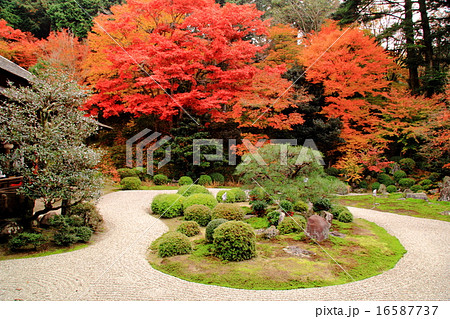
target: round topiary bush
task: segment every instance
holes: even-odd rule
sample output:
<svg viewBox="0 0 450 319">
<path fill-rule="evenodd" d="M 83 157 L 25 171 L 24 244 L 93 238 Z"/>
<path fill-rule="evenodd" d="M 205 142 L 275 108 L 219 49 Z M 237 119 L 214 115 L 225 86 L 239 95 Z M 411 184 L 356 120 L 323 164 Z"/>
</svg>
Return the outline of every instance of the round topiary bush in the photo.
<svg viewBox="0 0 450 319">
<path fill-rule="evenodd" d="M 379 182 L 375 182 L 370 185 L 371 190 L 378 190 L 380 186 L 380 183 Z"/>
<path fill-rule="evenodd" d="M 215 199 L 213 195 L 209 194 L 198 193 L 196 194 L 191 195 L 184 200 L 183 207 L 185 211 L 189 206 L 196 205 L 204 205 L 212 209 L 218 204 L 217 200 Z"/>
<path fill-rule="evenodd" d="M 437 182 L 440 180 L 440 174 L 436 172 L 434 172 L 430 174 L 429 178 L 431 181 L 436 183 Z"/>
<path fill-rule="evenodd" d="M 177 255 L 189 254 L 192 250 L 192 245 L 187 236 L 179 232 L 168 232 L 161 236 L 158 240 L 158 255 L 161 257 L 169 257 Z"/>
<path fill-rule="evenodd" d="M 420 180 L 419 185 L 425 190 L 429 190 L 432 186 L 433 182 L 429 179 L 425 179 L 421 181 Z"/>
<path fill-rule="evenodd" d="M 337 218 L 338 221 L 346 223 L 349 223 L 353 221 L 353 214 L 347 209 L 342 211 L 341 211 Z"/>
<path fill-rule="evenodd" d="M 394 179 L 398 182 L 399 180 L 407 177 L 407 175 L 405 171 L 401 170 L 397 171 L 392 175 L 394 175 Z"/>
<path fill-rule="evenodd" d="M 195 185 L 189 184 L 191 185 L 186 185 L 182 186 L 178 189 L 177 193 L 184 196 L 184 197 L 188 197 L 194 194 L 210 194 L 210 192 L 203 186 L 199 185 Z"/>
<path fill-rule="evenodd" d="M 388 175 L 383 173 L 378 175 L 378 181 L 380 184 L 384 184 L 386 186 L 393 185 L 395 184 L 394 180 Z"/>
<path fill-rule="evenodd" d="M 277 227 L 277 228 L 280 232 L 280 234 L 299 233 L 303 231 L 305 229 L 306 223 L 306 219 L 300 216 L 296 216 L 298 217 L 286 217 Z"/>
<path fill-rule="evenodd" d="M 227 193 L 229 194 L 231 193 L 235 199 L 236 202 L 244 202 L 247 200 L 247 196 L 244 190 L 243 190 L 239 188 L 233 188 Z"/>
<path fill-rule="evenodd" d="M 208 207 L 204 205 L 190 205 L 184 212 L 184 216 L 185 220 L 197 222 L 200 226 L 205 227 L 211 220 L 211 209 Z"/>
<path fill-rule="evenodd" d="M 183 215 L 183 204 L 186 198 L 178 194 L 158 194 L 153 200 L 151 205 L 151 209 L 154 214 L 160 215 L 164 218 L 171 218 Z"/>
<path fill-rule="evenodd" d="M 218 202 L 231 203 L 232 203 L 236 202 L 235 193 L 230 190 L 222 190 L 217 193 L 216 198 Z"/>
<path fill-rule="evenodd" d="M 211 214 L 212 218 L 213 219 L 217 219 L 238 220 L 242 220 L 245 214 L 241 207 L 236 204 L 224 203 L 221 203 L 217 204 L 213 209 Z"/>
<path fill-rule="evenodd" d="M 212 181 L 220 185 L 222 185 L 225 181 L 225 177 L 221 173 L 215 172 L 208 175 L 211 177 Z"/>
<path fill-rule="evenodd" d="M 209 242 L 213 242 L 213 238 L 214 230 L 219 226 L 224 223 L 229 222 L 228 220 L 224 219 L 214 219 L 210 221 L 206 227 L 205 232 L 205 237 L 208 243 Z"/>
<path fill-rule="evenodd" d="M 394 185 L 389 185 L 388 187 L 387 185 L 386 191 L 389 193 L 393 193 L 397 192 L 397 187 Z"/>
<path fill-rule="evenodd" d="M 297 200 L 294 204 L 293 206 L 293 210 L 296 212 L 305 213 L 307 212 L 309 208 L 308 204 L 301 200 Z"/>
<path fill-rule="evenodd" d="M 124 177 L 120 182 L 121 188 L 124 190 L 139 190 L 141 186 L 141 180 L 137 177 Z"/>
<path fill-rule="evenodd" d="M 166 175 L 162 174 L 158 174 L 153 177 L 153 181 L 155 185 L 164 185 L 168 183 L 169 181 L 168 177 Z"/>
<path fill-rule="evenodd" d="M 358 188 L 364 189 L 368 189 L 369 185 L 368 185 L 367 181 L 362 180 L 362 182 L 361 180 L 358 184 Z"/>
<path fill-rule="evenodd" d="M 180 186 L 189 185 L 193 184 L 193 179 L 188 176 L 181 176 L 178 182 L 179 187 Z"/>
<path fill-rule="evenodd" d="M 215 256 L 223 260 L 232 261 L 239 261 L 251 259 L 256 255 L 256 237 L 252 227 L 244 222 L 236 221 L 230 221 L 232 222 L 223 223 L 215 229 L 213 234 L 214 252 Z"/>
<path fill-rule="evenodd" d="M 422 186 L 418 185 L 414 185 L 410 187 L 410 190 L 415 193 L 423 191 L 423 190 Z"/>
<path fill-rule="evenodd" d="M 416 166 L 416 162 L 413 159 L 409 158 L 404 158 L 399 161 L 400 166 L 402 169 L 403 170 L 407 172 L 412 172 Z"/>
<path fill-rule="evenodd" d="M 408 188 L 412 187 L 415 183 L 415 180 L 410 178 L 403 178 L 401 179 L 400 179 L 398 183 L 399 185 L 400 186 L 404 188 Z"/>
<path fill-rule="evenodd" d="M 185 221 L 187 222 L 183 222 L 178 226 L 177 231 L 187 236 L 187 237 L 191 237 L 196 235 L 200 233 L 200 227 L 198 223 L 194 221 Z"/>
<path fill-rule="evenodd" d="M 293 205 L 290 201 L 286 200 L 281 200 L 279 203 L 279 204 L 281 208 L 285 213 L 289 214 L 293 213 Z"/>
<path fill-rule="evenodd" d="M 339 205 L 333 205 L 330 211 L 335 219 L 337 219 L 339 215 L 342 211 L 348 211 L 348 210 L 345 206 Z"/>
<path fill-rule="evenodd" d="M 122 169 L 118 169 L 117 171 L 121 179 L 123 179 L 127 177 L 138 177 L 138 173 L 135 169 L 125 168 L 120 168 Z"/>
<path fill-rule="evenodd" d="M 212 180 L 210 176 L 206 175 L 202 175 L 199 177 L 198 184 L 201 185 L 208 185 L 212 184 Z"/>
<path fill-rule="evenodd" d="M 313 207 L 314 211 L 324 211 L 322 210 L 328 211 L 330 210 L 332 206 L 331 201 L 327 198 L 321 198 L 319 199 L 314 201 L 313 203 Z"/>
</svg>

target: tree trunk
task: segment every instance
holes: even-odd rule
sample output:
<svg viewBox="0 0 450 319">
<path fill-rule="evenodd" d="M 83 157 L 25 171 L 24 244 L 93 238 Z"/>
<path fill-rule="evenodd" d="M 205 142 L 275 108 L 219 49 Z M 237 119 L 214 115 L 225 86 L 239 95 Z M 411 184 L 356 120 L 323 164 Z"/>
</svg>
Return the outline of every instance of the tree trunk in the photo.
<svg viewBox="0 0 450 319">
<path fill-rule="evenodd" d="M 406 40 L 406 62 L 409 72 L 409 85 L 411 90 L 413 94 L 418 94 L 419 87 L 418 64 L 418 57 L 415 43 L 414 30 L 413 17 L 412 0 L 406 0 L 404 5 L 405 9 L 405 18 L 403 24 L 403 29 Z"/>
</svg>

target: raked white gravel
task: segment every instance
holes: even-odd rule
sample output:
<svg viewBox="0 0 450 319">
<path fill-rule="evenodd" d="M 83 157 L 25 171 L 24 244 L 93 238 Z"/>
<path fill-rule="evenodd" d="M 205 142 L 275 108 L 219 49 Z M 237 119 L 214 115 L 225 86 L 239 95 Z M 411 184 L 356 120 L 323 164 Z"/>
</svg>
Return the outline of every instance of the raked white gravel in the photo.
<svg viewBox="0 0 450 319">
<path fill-rule="evenodd" d="M 160 193 L 167 193 L 176 191 L 122 191 L 105 195 L 98 201 L 98 206 L 105 220 L 106 231 L 99 236 L 95 243 L 83 249 L 67 253 L 43 257 L 0 261 L 0 300 L 211 300 L 215 301 L 226 300 L 424 300 L 449 300 L 450 274 L 450 223 L 441 221 L 410 217 L 364 209 L 350 208 L 355 217 L 363 218 L 376 223 L 398 238 L 407 250 L 407 254 L 399 261 L 395 268 L 384 273 L 364 280 L 347 284 L 327 287 L 278 291 L 252 291 L 212 286 L 188 282 L 156 271 L 146 262 L 146 253 L 150 243 L 167 230 L 165 224 L 147 213 L 153 197 Z M 219 190 L 212 190 L 213 194 Z"/>
</svg>

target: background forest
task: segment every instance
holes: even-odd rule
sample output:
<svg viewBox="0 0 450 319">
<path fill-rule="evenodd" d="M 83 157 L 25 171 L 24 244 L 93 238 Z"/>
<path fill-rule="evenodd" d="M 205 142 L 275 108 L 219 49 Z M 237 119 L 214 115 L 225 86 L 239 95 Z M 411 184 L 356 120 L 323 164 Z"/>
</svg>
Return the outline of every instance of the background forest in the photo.
<svg viewBox="0 0 450 319">
<path fill-rule="evenodd" d="M 436 181 L 450 173 L 450 113 L 448 97 L 449 33 L 447 1 L 403 0 L 348 0 L 344 1 L 308 0 L 237 0 L 233 1 L 191 0 L 0 0 L 0 54 L 34 73 L 52 68 L 66 73 L 89 91 L 91 95 L 81 109 L 114 129 L 102 130 L 91 142 L 106 151 L 101 167 L 104 172 L 117 177 L 117 169 L 125 166 L 125 141 L 146 127 L 171 137 L 172 163 L 159 170 L 172 178 L 188 175 L 195 177 L 217 171 L 231 177 L 234 167 L 224 162 L 203 162 L 199 167 L 192 164 L 192 140 L 201 138 L 237 139 L 239 156 L 243 137 L 255 142 L 260 138 L 297 139 L 300 145 L 307 139 L 313 139 L 325 158 L 327 172 L 363 188 L 388 173 L 401 169 L 414 178 Z"/>
</svg>

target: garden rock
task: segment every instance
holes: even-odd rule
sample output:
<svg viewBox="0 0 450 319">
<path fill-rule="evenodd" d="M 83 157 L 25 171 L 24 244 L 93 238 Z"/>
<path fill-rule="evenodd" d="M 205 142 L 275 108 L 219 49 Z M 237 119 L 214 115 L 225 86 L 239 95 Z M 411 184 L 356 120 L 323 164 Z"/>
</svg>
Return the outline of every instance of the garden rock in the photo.
<svg viewBox="0 0 450 319">
<path fill-rule="evenodd" d="M 39 221 L 39 224 L 42 226 L 50 226 L 50 219 L 55 216 L 60 215 L 60 213 L 56 211 L 52 211 L 42 215 L 42 216 Z"/>
<path fill-rule="evenodd" d="M 286 215 L 284 212 L 280 212 L 280 214 L 277 224 L 278 225 L 283 221 Z"/>
<path fill-rule="evenodd" d="M 257 215 L 252 214 L 248 214 L 243 217 L 244 220 L 249 219 L 253 217 L 256 217 Z"/>
<path fill-rule="evenodd" d="M 344 238 L 347 236 L 344 234 L 336 231 L 332 231 L 331 233 L 330 231 L 330 235 L 336 237 Z"/>
<path fill-rule="evenodd" d="M 424 200 L 428 201 L 428 198 L 426 194 L 424 193 L 407 193 L 405 197 L 407 198 L 418 199 Z"/>
<path fill-rule="evenodd" d="M 378 193 L 381 194 L 387 194 L 387 189 L 386 185 L 382 184 L 380 184 L 380 186 L 378 190 Z"/>
<path fill-rule="evenodd" d="M 0 238 L 6 238 L 11 237 L 21 232 L 23 229 L 18 223 L 11 221 L 7 221 L 1 224 L 0 225 Z"/>
<path fill-rule="evenodd" d="M 264 230 L 263 235 L 266 239 L 270 239 L 274 238 L 279 235 L 280 231 L 274 226 L 272 224 L 272 226 Z"/>
<path fill-rule="evenodd" d="M 327 211 L 324 211 L 323 214 L 325 216 L 323 216 L 327 222 L 331 225 L 332 223 L 333 218 L 333 214 Z"/>
<path fill-rule="evenodd" d="M 282 249 L 287 253 L 296 256 L 304 258 L 310 257 L 316 255 L 315 253 L 307 250 L 305 250 L 297 246 L 289 246 L 285 248 Z"/>
<path fill-rule="evenodd" d="M 446 177 L 445 179 L 444 177 L 443 187 L 442 187 L 440 196 L 439 201 L 450 201 L 450 179 Z"/>
<path fill-rule="evenodd" d="M 328 239 L 329 235 L 330 224 L 322 217 L 318 215 L 314 215 L 310 217 L 309 217 L 307 221 L 307 224 L 305 234 L 312 239 L 313 239 L 319 242 Z"/>
<path fill-rule="evenodd" d="M 439 213 L 442 215 L 447 216 L 449 216 L 450 215 L 450 211 L 444 211 Z"/>
</svg>

